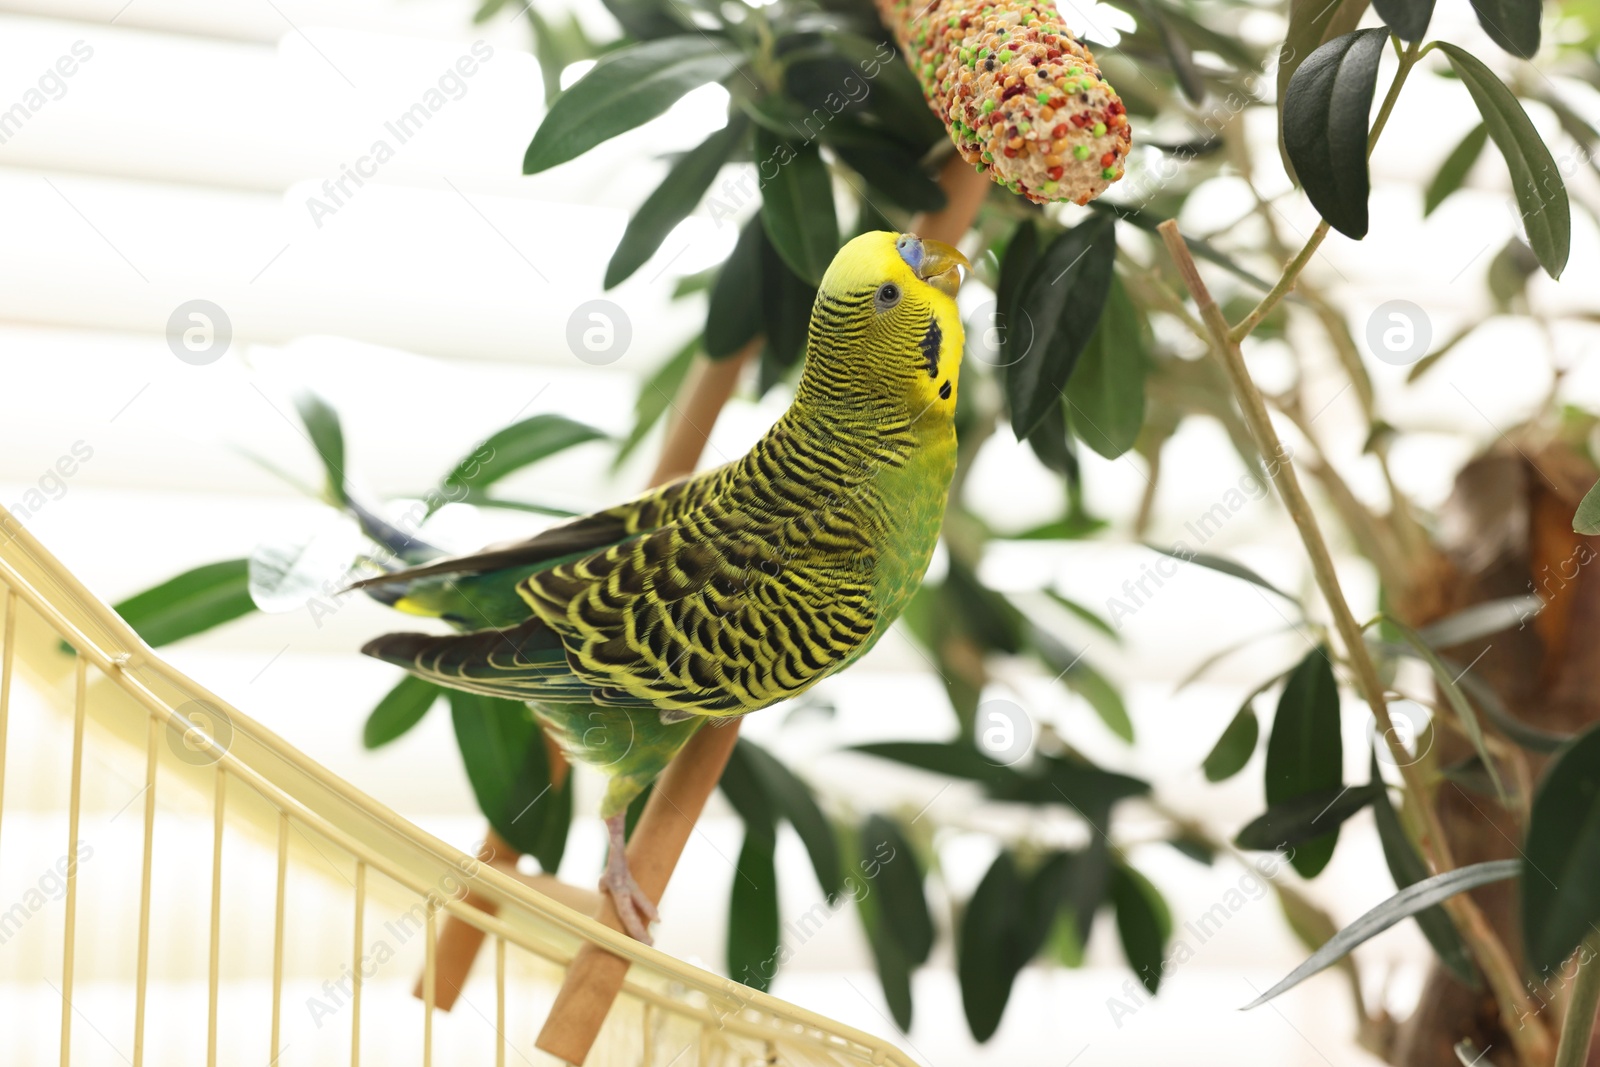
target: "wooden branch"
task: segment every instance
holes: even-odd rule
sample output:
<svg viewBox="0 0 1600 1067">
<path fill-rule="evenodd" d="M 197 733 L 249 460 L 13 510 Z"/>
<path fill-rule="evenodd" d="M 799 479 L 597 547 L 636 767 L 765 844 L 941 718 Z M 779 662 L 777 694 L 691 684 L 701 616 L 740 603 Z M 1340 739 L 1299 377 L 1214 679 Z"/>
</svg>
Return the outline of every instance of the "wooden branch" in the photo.
<svg viewBox="0 0 1600 1067">
<path fill-rule="evenodd" d="M 1330 551 L 1288 453 L 1280 441 L 1260 390 L 1256 387 L 1221 310 L 1209 292 L 1175 222 L 1168 220 L 1157 228 L 1213 339 L 1213 350 L 1222 363 L 1276 488 L 1299 533 L 1319 588 L 1329 608 L 1359 689 L 1390 747 L 1410 795 L 1417 801 L 1425 829 L 1418 844 L 1436 874 L 1454 868 L 1448 842 L 1414 761 L 1404 749 L 1392 724 L 1382 684 L 1366 645 L 1363 630 L 1344 597 Z M 1496 996 L 1506 1028 L 1526 1064 L 1548 1064 L 1553 1049 L 1548 1030 L 1532 1008 L 1510 955 L 1471 897 L 1462 893 L 1444 902 L 1444 906 L 1473 952 Z"/>
<path fill-rule="evenodd" d="M 690 833 L 719 779 L 737 739 L 738 719 L 702 728 L 674 759 L 655 786 L 626 851 L 630 868 L 645 893 L 659 902 Z M 535 1046 L 570 1063 L 583 1064 L 625 979 L 629 962 L 587 943 L 568 967 L 567 975 Z M 728 360 L 716 364 L 702 360 L 688 381 L 655 474 L 659 481 L 693 470 L 716 418 L 737 381 L 739 370 L 761 348 L 759 339 Z M 917 235 L 954 244 L 967 233 L 992 183 L 957 156 L 946 162 L 939 180 L 949 200 L 943 210 L 914 217 L 910 229 Z M 604 896 L 597 919 L 614 929 L 622 929 L 609 896 Z"/>
</svg>

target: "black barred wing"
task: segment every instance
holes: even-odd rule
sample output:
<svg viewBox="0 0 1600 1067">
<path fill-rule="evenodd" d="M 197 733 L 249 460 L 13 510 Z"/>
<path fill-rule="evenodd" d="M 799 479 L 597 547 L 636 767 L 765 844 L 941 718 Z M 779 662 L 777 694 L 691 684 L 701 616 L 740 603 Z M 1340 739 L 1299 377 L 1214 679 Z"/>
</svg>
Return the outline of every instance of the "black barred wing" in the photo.
<svg viewBox="0 0 1600 1067">
<path fill-rule="evenodd" d="M 734 517 L 708 518 L 702 515 L 617 545 L 599 553 L 534 574 L 517 588 L 536 613 L 565 643 L 572 672 L 594 687 L 596 701 L 605 704 L 641 701 L 661 709 L 715 715 L 744 714 L 793 696 L 849 662 L 871 642 L 878 621 L 870 584 L 877 551 L 864 537 L 848 547 L 831 543 L 826 550 Z"/>
</svg>

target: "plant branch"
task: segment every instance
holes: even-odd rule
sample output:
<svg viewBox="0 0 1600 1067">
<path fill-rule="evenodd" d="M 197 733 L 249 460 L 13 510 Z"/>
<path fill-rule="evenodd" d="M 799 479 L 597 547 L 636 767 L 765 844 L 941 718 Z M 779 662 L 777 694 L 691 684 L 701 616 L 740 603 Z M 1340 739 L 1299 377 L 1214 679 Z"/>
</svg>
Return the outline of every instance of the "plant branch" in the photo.
<svg viewBox="0 0 1600 1067">
<path fill-rule="evenodd" d="M 1329 548 L 1287 453 L 1278 436 L 1261 393 L 1252 380 L 1237 342 L 1231 338 L 1227 321 L 1206 286 L 1176 224 L 1169 220 L 1158 229 L 1212 337 L 1213 349 L 1222 362 L 1234 392 L 1279 494 L 1297 529 L 1353 671 L 1356 684 L 1393 753 L 1409 793 L 1417 798 L 1427 828 L 1418 845 L 1437 873 L 1454 867 L 1440 819 L 1432 806 L 1420 801 L 1428 795 L 1420 773 L 1394 730 L 1381 681 L 1365 643 L 1363 631 L 1344 596 Z M 1550 1062 L 1549 1034 L 1531 1009 L 1513 961 L 1476 904 L 1466 895 L 1457 895 L 1445 904 L 1482 966 L 1495 993 L 1506 1026 L 1525 1063 L 1532 1065 Z"/>
<path fill-rule="evenodd" d="M 1328 233 L 1329 223 L 1323 219 L 1285 270 L 1279 280 L 1257 305 L 1238 325 L 1226 332 L 1230 341 L 1236 343 L 1248 336 L 1271 312 L 1276 306 L 1294 287 L 1299 275 Z"/>
<path fill-rule="evenodd" d="M 1600 950 L 1600 933 L 1593 933 L 1578 949 L 1578 968 L 1561 1030 L 1559 1047 L 1556 1056 L 1555 1067 L 1585 1067 L 1592 1038 L 1597 1010 L 1600 1006 Z M 1589 956 L 1587 964 L 1582 960 L 1585 955 Z"/>
</svg>

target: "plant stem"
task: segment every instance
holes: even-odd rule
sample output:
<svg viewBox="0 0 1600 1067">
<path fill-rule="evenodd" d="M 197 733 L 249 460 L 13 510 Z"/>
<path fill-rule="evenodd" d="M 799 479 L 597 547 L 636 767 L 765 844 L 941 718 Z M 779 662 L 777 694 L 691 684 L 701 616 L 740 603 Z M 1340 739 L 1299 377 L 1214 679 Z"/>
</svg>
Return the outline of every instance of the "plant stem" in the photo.
<svg viewBox="0 0 1600 1067">
<path fill-rule="evenodd" d="M 1226 333 L 1232 342 L 1241 341 L 1252 332 L 1294 286 L 1301 271 L 1327 235 L 1329 223 L 1323 219 L 1300 251 L 1289 264 L 1275 286 L 1240 323 Z M 1410 70 L 1418 60 L 1422 43 L 1420 38 L 1410 44 L 1400 56 L 1399 66 L 1369 132 L 1367 154 L 1369 159 L 1393 110 Z"/>
<path fill-rule="evenodd" d="M 1554 1067 L 1584 1067 L 1588 1060 L 1597 1009 L 1600 1005 L 1600 933 L 1593 933 L 1578 949 L 1578 969 L 1561 1031 Z"/>
<path fill-rule="evenodd" d="M 1418 845 L 1437 873 L 1451 869 L 1454 865 L 1438 814 L 1426 800 L 1428 793 L 1419 771 L 1393 728 L 1382 684 L 1366 645 L 1360 623 L 1355 618 L 1343 594 L 1329 549 L 1285 447 L 1276 433 L 1262 395 L 1251 378 L 1237 342 L 1231 339 L 1227 321 L 1207 288 L 1176 224 L 1171 219 L 1158 226 L 1163 240 L 1197 306 L 1272 479 L 1306 549 L 1315 578 L 1332 615 L 1360 691 L 1392 751 L 1410 795 L 1416 798 L 1427 828 Z M 1507 1029 L 1525 1065 L 1540 1065 L 1550 1062 L 1549 1033 L 1532 1010 L 1510 956 L 1475 903 L 1466 894 L 1450 898 L 1445 905 L 1488 977 Z"/>
<path fill-rule="evenodd" d="M 1328 232 L 1330 223 L 1323 219 L 1299 252 L 1286 268 L 1279 280 L 1257 305 L 1239 324 L 1227 332 L 1229 340 L 1236 343 L 1247 337 L 1276 306 L 1287 293 L 1293 289 L 1297 278 Z"/>
</svg>

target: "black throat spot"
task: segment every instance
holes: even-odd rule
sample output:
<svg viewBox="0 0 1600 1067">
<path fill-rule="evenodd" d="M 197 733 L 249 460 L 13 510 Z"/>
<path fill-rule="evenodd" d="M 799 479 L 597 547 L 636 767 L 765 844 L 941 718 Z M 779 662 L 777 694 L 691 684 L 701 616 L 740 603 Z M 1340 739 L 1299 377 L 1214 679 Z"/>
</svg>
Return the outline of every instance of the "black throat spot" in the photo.
<svg viewBox="0 0 1600 1067">
<path fill-rule="evenodd" d="M 922 339 L 920 345 L 923 356 L 925 369 L 931 379 L 938 377 L 940 351 L 942 344 L 942 332 L 936 317 L 930 323 L 929 328 Z"/>
</svg>

